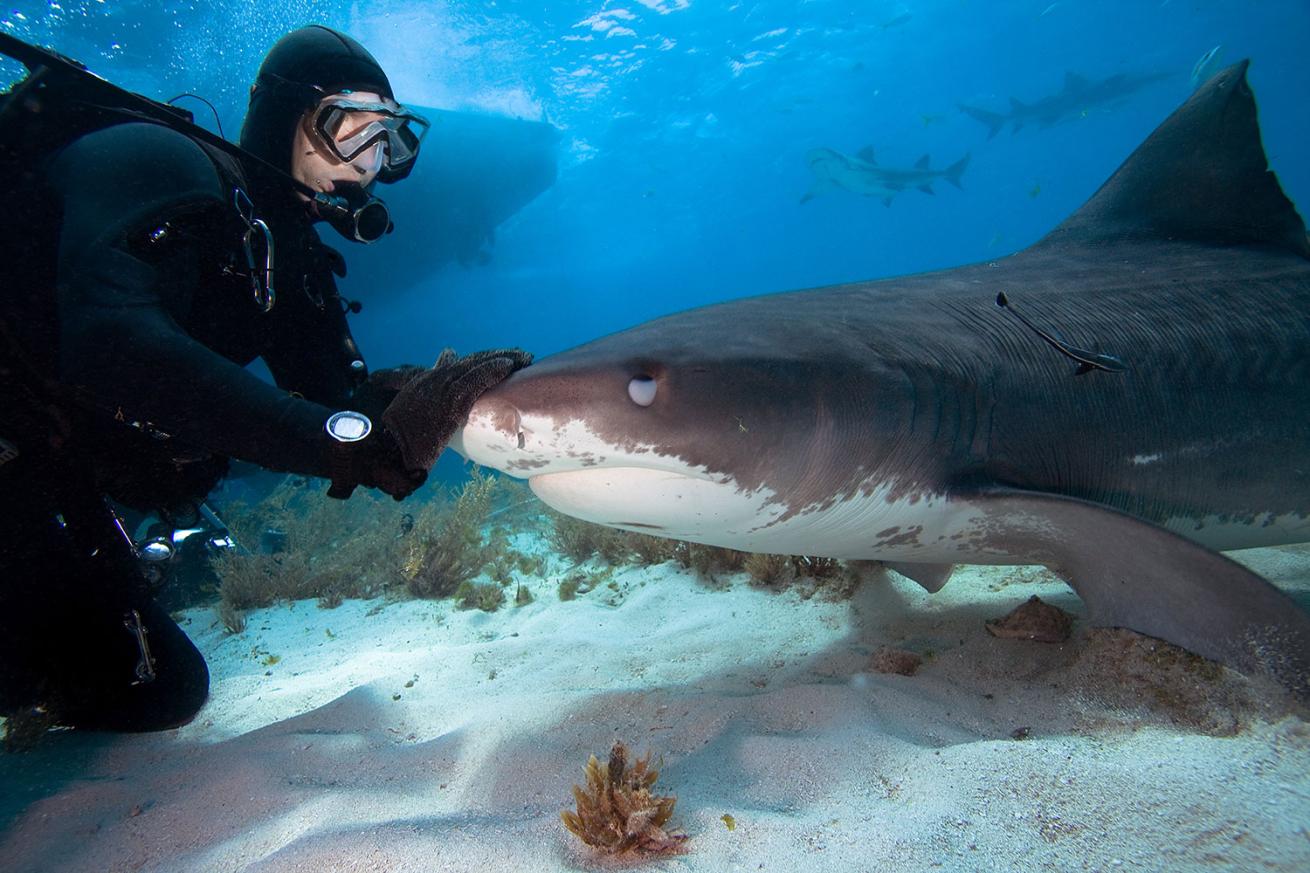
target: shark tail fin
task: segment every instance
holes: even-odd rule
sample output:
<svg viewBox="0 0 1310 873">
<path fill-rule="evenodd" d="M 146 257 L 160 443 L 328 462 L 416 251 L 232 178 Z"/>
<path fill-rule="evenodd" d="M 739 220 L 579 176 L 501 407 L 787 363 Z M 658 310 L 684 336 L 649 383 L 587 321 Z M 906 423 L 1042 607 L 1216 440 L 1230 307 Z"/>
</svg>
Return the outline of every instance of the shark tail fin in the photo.
<svg viewBox="0 0 1310 873">
<path fill-rule="evenodd" d="M 972 118 L 988 126 L 989 130 L 988 139 L 995 137 L 1005 124 L 1007 118 L 1001 114 L 965 105 L 959 104 L 959 110 Z"/>
<path fill-rule="evenodd" d="M 1038 244 L 1082 244 L 1135 239 L 1175 239 L 1219 245 L 1268 245 L 1310 258 L 1305 224 L 1268 165 L 1261 139 L 1254 96 L 1245 77 L 1249 61 L 1243 61 L 1215 76 L 1169 117 L 1129 157 L 1091 199 Z"/>
<path fill-rule="evenodd" d="M 943 172 L 944 178 L 950 183 L 956 187 L 962 189 L 960 179 L 969 162 L 971 157 L 971 153 L 966 153 L 963 157 L 948 167 Z"/>
</svg>

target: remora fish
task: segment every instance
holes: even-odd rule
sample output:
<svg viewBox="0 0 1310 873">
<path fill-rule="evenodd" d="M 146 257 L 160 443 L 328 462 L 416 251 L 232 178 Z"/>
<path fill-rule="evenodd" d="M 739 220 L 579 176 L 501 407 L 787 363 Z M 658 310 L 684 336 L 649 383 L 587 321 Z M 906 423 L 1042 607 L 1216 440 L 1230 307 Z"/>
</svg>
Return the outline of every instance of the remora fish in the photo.
<svg viewBox="0 0 1310 873">
<path fill-rule="evenodd" d="M 1223 47 L 1220 43 L 1206 52 L 1196 61 L 1191 72 L 1190 80 L 1191 88 L 1195 90 L 1208 81 L 1220 67 Z"/>
<path fill-rule="evenodd" d="M 1117 74 L 1095 82 L 1073 72 L 1067 72 L 1062 90 L 1055 94 L 1027 104 L 1011 96 L 1011 108 L 1008 115 L 961 104 L 959 110 L 989 127 L 988 138 L 994 137 L 1006 123 L 1012 123 L 1012 132 L 1017 132 L 1029 122 L 1050 126 L 1065 120 L 1085 116 L 1093 110 L 1119 102 L 1147 86 L 1168 77 L 1163 74 Z"/>
<path fill-rule="evenodd" d="M 1044 564 L 1068 581 L 1084 602 L 1090 624 L 1131 628 L 1248 672 L 1267 671 L 1303 696 L 1310 692 L 1310 616 L 1265 580 L 1214 550 L 1310 541 L 1310 244 L 1303 221 L 1267 167 L 1244 61 L 1222 72 L 1163 123 L 1085 205 L 1036 245 L 1005 259 L 946 271 L 733 301 L 664 317 L 554 356 L 523 370 L 479 399 L 455 445 L 466 457 L 528 480 L 536 495 L 560 511 L 606 525 L 745 550 L 887 560 L 932 591 L 944 584 L 952 564 Z"/>
<path fill-rule="evenodd" d="M 879 166 L 876 161 L 873 148 L 867 145 L 854 158 L 827 148 L 812 149 L 805 157 L 815 179 L 810 189 L 799 201 L 803 204 L 819 194 L 839 187 L 865 196 L 879 197 L 889 207 L 894 196 L 902 191 L 913 188 L 927 194 L 934 194 L 931 183 L 943 179 L 959 188 L 960 178 L 970 158 L 968 154 L 947 168 L 940 170 L 931 169 L 929 155 L 922 156 L 913 168 L 902 169 Z"/>
</svg>

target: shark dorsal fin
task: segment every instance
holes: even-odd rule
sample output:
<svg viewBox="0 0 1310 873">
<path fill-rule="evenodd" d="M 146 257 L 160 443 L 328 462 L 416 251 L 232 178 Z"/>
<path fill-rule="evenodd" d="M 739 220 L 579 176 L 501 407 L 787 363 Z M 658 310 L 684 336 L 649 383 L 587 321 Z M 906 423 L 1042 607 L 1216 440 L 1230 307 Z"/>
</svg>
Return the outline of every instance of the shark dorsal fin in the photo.
<svg viewBox="0 0 1310 873">
<path fill-rule="evenodd" d="M 930 166 L 930 157 L 928 154 L 924 154 L 915 164 L 915 169 L 928 169 Z"/>
<path fill-rule="evenodd" d="M 860 160 L 871 165 L 876 164 L 875 153 L 872 145 L 866 145 L 857 152 L 856 157 Z"/>
<path fill-rule="evenodd" d="M 1268 167 L 1259 131 L 1255 101 L 1245 76 L 1249 61 L 1243 61 L 1215 76 L 1169 117 L 1128 158 L 1093 197 L 1037 245 L 1076 244 L 1136 238 L 1186 240 L 1222 245 L 1261 244 L 1285 248 L 1310 259 L 1310 246 L 1304 222 Z"/>
</svg>

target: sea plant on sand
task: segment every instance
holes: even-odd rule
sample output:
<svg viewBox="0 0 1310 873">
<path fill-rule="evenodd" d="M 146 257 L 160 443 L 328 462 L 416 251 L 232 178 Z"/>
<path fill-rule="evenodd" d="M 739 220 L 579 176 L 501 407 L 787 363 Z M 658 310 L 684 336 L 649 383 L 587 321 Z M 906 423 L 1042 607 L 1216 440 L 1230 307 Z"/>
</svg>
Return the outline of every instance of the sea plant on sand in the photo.
<svg viewBox="0 0 1310 873">
<path fill-rule="evenodd" d="M 685 835 L 668 833 L 665 827 L 673 812 L 676 800 L 675 796 L 656 796 L 651 791 L 659 772 L 650 767 L 650 754 L 629 764 L 627 746 L 617 741 L 611 749 L 608 763 L 602 765 L 593 754 L 585 767 L 586 787 L 574 786 L 573 790 L 577 811 L 562 811 L 561 817 L 566 828 L 589 846 L 604 854 L 616 855 L 630 852 L 645 855 L 666 854 L 679 851 L 687 839 Z"/>
</svg>

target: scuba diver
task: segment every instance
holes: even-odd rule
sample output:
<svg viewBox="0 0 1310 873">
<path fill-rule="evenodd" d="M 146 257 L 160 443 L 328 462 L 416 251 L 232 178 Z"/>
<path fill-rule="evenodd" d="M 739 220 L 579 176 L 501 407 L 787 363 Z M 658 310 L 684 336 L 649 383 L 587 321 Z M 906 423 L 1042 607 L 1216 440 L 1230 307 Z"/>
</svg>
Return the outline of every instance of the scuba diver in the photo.
<svg viewBox="0 0 1310 873">
<path fill-rule="evenodd" d="M 202 655 L 157 601 L 113 503 L 166 517 L 194 511 L 236 458 L 276 471 L 330 478 L 332 497 L 347 498 L 356 486 L 376 487 L 400 501 L 417 488 L 478 395 L 532 360 L 516 348 L 458 357 L 447 349 L 433 368 L 403 367 L 370 374 L 352 338 L 334 276 L 345 276 L 344 258 L 321 241 L 313 224 L 326 220 L 352 242 L 371 242 L 391 229 L 385 206 L 372 192 L 376 184 L 403 181 L 416 162 L 426 121 L 396 102 L 387 75 L 356 40 L 323 26 L 308 26 L 279 39 L 260 66 L 237 147 L 189 123 L 188 115 L 115 88 L 66 58 L 7 39 L 46 58 L 22 59 L 32 72 L 0 100 L 0 165 L 11 202 L 0 235 L 0 715 L 84 729 L 151 732 L 191 721 L 208 695 L 208 672 Z M 262 358 L 276 386 L 244 369 Z"/>
</svg>

